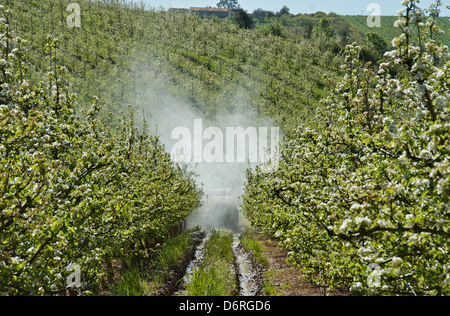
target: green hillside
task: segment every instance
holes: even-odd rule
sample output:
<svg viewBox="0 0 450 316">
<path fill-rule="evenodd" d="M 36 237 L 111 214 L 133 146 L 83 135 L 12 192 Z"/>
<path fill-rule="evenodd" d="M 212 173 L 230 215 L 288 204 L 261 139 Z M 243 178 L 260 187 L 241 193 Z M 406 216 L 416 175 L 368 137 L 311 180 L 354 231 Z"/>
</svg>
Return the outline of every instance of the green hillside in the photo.
<svg viewBox="0 0 450 316">
<path fill-rule="evenodd" d="M 367 16 L 341 16 L 348 22 L 356 29 L 364 34 L 368 32 L 373 31 L 378 33 L 385 37 L 389 42 L 396 37 L 400 35 L 402 31 L 394 26 L 394 22 L 399 18 L 395 16 L 381 16 L 381 27 L 377 27 L 371 28 L 367 25 Z M 445 32 L 441 37 L 443 43 L 450 46 L 450 19 L 447 17 L 438 17 L 437 19 L 439 27 Z"/>
<path fill-rule="evenodd" d="M 165 91 L 164 96 L 181 99 L 213 120 L 218 113 L 255 112 L 259 117 L 267 116 L 272 118 L 287 130 L 295 127 L 308 116 L 308 111 L 316 107 L 325 93 L 324 75 L 334 78 L 341 60 L 326 44 L 311 40 L 300 41 L 273 36 L 264 32 L 240 29 L 228 20 L 209 20 L 185 14 L 147 10 L 136 6 L 118 5 L 86 0 L 79 1 L 82 12 L 81 28 L 68 28 L 67 21 L 66 2 L 50 0 L 38 1 L 16 0 L 8 1 L 13 10 L 11 20 L 12 28 L 28 41 L 31 47 L 28 57 L 35 66 L 32 73 L 34 81 L 41 77 L 46 65 L 44 48 L 48 34 L 58 39 L 60 46 L 57 56 L 58 62 L 67 67 L 72 77 L 70 81 L 73 90 L 78 93 L 80 106 L 85 106 L 93 95 L 98 96 L 106 112 L 117 113 L 129 104 L 136 109 L 157 109 L 161 103 L 161 91 Z M 156 93 L 139 93 L 154 89 Z"/>
<path fill-rule="evenodd" d="M 288 36 L 283 37 L 271 35 L 264 26 L 255 30 L 241 30 L 229 20 L 205 19 L 180 13 L 148 10 L 137 5 L 128 5 L 122 1 L 105 2 L 84 0 L 79 2 L 82 14 L 81 28 L 70 28 L 67 24 L 67 3 L 63 1 L 33 1 L 18 0 L 5 2 L 12 7 L 11 24 L 14 30 L 28 41 L 31 47 L 27 56 L 34 66 L 30 75 L 35 82 L 42 78 L 46 67 L 44 51 L 47 36 L 51 35 L 60 41 L 60 49 L 57 55 L 58 62 L 67 67 L 71 74 L 70 85 L 77 94 L 80 107 L 86 106 L 93 95 L 98 96 L 105 115 L 125 110 L 128 103 L 140 113 L 140 109 L 156 109 L 161 106 L 161 97 L 169 96 L 180 100 L 214 120 L 219 113 L 254 112 L 260 117 L 269 117 L 287 130 L 293 129 L 308 118 L 310 110 L 316 108 L 319 100 L 325 96 L 326 84 L 323 77 L 336 78 L 343 58 L 339 57 L 345 46 L 355 40 L 362 44 L 364 33 L 370 31 L 363 16 L 341 16 L 318 13 L 313 16 L 303 15 L 280 18 Z M 396 17 L 383 17 L 381 29 L 374 29 L 389 41 L 400 32 L 393 26 Z M 449 25 L 448 19 L 440 18 L 444 31 Z M 310 22 L 312 26 L 310 37 L 303 35 Z M 320 20 L 328 20 L 330 24 L 323 24 Z M 331 38 L 326 34 L 328 26 L 330 30 Z"/>
</svg>

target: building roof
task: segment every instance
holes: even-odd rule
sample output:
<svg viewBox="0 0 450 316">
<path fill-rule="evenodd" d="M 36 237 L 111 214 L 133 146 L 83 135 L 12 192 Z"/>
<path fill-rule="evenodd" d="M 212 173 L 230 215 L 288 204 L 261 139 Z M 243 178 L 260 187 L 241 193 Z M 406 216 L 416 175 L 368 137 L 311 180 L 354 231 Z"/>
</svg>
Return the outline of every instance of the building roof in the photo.
<svg viewBox="0 0 450 316">
<path fill-rule="evenodd" d="M 167 10 L 172 11 L 180 11 L 187 12 L 190 10 L 186 8 L 170 8 Z"/>
<path fill-rule="evenodd" d="M 196 7 L 191 7 L 190 10 L 193 11 L 201 11 L 218 12 L 231 12 L 230 10 L 223 8 L 214 8 Z"/>
</svg>

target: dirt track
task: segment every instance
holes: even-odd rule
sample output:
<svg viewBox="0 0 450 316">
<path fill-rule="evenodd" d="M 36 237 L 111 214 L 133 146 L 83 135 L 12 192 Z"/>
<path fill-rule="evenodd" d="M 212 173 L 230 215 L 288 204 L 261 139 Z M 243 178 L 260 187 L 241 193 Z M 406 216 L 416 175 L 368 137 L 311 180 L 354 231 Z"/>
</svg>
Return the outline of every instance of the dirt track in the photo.
<svg viewBox="0 0 450 316">
<path fill-rule="evenodd" d="M 278 241 L 274 239 L 264 237 L 259 234 L 255 234 L 254 239 L 260 242 L 263 246 L 263 250 L 262 254 L 267 260 L 267 265 L 263 265 L 257 262 L 251 251 L 246 250 L 244 246 L 239 242 L 238 235 L 234 236 L 233 250 L 235 262 L 234 267 L 238 285 L 240 296 L 258 296 L 262 295 L 293 296 L 318 296 L 323 295 L 319 287 L 311 285 L 299 272 L 299 268 L 295 268 L 286 261 L 287 257 L 287 252 L 278 246 Z M 171 272 L 162 289 L 154 294 L 166 296 L 168 295 L 185 296 L 185 292 L 182 280 L 186 272 L 193 269 L 201 263 L 204 244 L 204 239 L 207 235 L 203 232 L 197 234 L 194 248 L 190 250 L 178 267 Z M 326 292 L 327 295 L 336 296 L 349 295 L 346 291 Z M 195 265 L 190 268 L 190 264 Z"/>
<path fill-rule="evenodd" d="M 257 234 L 257 239 L 264 247 L 263 255 L 268 259 L 268 266 L 265 270 L 263 282 L 268 283 L 275 287 L 275 295 L 284 296 L 321 296 L 322 295 L 320 288 L 309 283 L 299 271 L 299 268 L 295 268 L 286 261 L 287 257 L 287 252 L 279 247 L 278 246 L 278 241 L 270 238 L 265 238 Z M 349 291 L 341 290 L 331 292 L 327 291 L 325 295 L 334 296 L 347 296 Z"/>
<path fill-rule="evenodd" d="M 265 282 L 270 282 L 276 289 L 277 295 L 284 296 L 320 296 L 320 292 L 319 288 L 313 286 L 305 280 L 299 273 L 299 269 L 293 267 L 286 262 L 287 252 L 279 248 L 277 241 L 260 237 L 259 240 L 264 246 L 265 249 L 262 254 L 268 259 L 268 267 L 265 274 L 266 278 Z"/>
</svg>

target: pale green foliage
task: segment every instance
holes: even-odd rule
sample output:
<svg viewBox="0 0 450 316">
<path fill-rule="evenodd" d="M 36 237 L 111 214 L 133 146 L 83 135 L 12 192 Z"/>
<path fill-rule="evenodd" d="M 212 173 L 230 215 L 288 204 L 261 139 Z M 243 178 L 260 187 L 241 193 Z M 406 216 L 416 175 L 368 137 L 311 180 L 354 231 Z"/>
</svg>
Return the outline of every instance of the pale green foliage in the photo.
<svg viewBox="0 0 450 316">
<path fill-rule="evenodd" d="M 269 175 L 260 171 L 248 172 L 244 208 L 252 223 L 281 239 L 281 243 L 289 252 L 291 259 L 300 265 L 313 282 L 319 285 L 326 284 L 332 287 L 346 286 L 362 294 L 450 295 L 449 241 L 450 237 L 450 145 L 449 141 L 450 129 L 450 55 L 448 47 L 433 39 L 436 32 L 440 32 L 432 18 L 425 18 L 424 13 L 408 1 L 406 14 L 396 23 L 405 25 L 405 32 L 393 41 L 394 49 L 385 54 L 385 59 L 378 68 L 359 62 L 360 47 L 351 44 L 346 48 L 345 77 L 322 103 L 317 111 L 315 127 L 300 127 L 296 135 L 284 145 L 279 171 Z M 380 265 L 381 287 L 370 287 L 371 263 Z M 418 46 L 412 45 L 408 33 L 420 29 L 421 39 Z M 405 68 L 400 78 L 389 75 L 394 66 Z"/>
<path fill-rule="evenodd" d="M 84 285 L 80 293 L 90 293 L 98 287 L 103 273 L 102 265 L 114 259 L 139 254 L 141 238 L 165 239 L 172 228 L 180 224 L 198 204 L 198 190 L 193 180 L 184 177 L 182 173 L 170 160 L 156 137 L 148 136 L 147 129 L 139 132 L 134 124 L 132 112 L 123 118 L 120 128 L 114 129 L 99 117 L 98 99 L 94 97 L 92 108 L 85 113 L 86 120 L 82 121 L 75 113 L 77 106 L 75 95 L 69 94 L 65 81 L 67 69 L 56 64 L 55 57 L 58 51 L 58 41 L 48 37 L 46 48 L 48 63 L 47 80 L 32 86 L 26 78 L 27 64 L 24 58 L 27 52 L 24 41 L 13 34 L 9 24 L 10 10 L 1 9 L 3 18 L 0 27 L 0 230 L 0 294 L 57 294 L 65 290 L 68 266 L 72 263 L 79 264 Z"/>
</svg>

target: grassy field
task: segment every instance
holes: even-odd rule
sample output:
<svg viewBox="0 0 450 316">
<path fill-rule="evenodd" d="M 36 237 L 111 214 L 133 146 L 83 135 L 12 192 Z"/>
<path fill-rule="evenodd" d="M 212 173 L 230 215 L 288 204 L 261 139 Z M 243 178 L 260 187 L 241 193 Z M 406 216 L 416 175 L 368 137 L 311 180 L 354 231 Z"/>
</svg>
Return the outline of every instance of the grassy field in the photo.
<svg viewBox="0 0 450 316">
<path fill-rule="evenodd" d="M 366 32 L 372 31 L 376 32 L 382 35 L 389 41 L 401 34 L 401 30 L 393 26 L 398 17 L 394 16 L 381 16 L 381 28 L 370 28 L 367 24 L 367 16 L 341 16 L 358 30 L 363 33 L 368 33 Z M 439 25 L 445 33 L 441 38 L 444 44 L 450 45 L 450 19 L 447 17 L 438 17 Z"/>
</svg>

